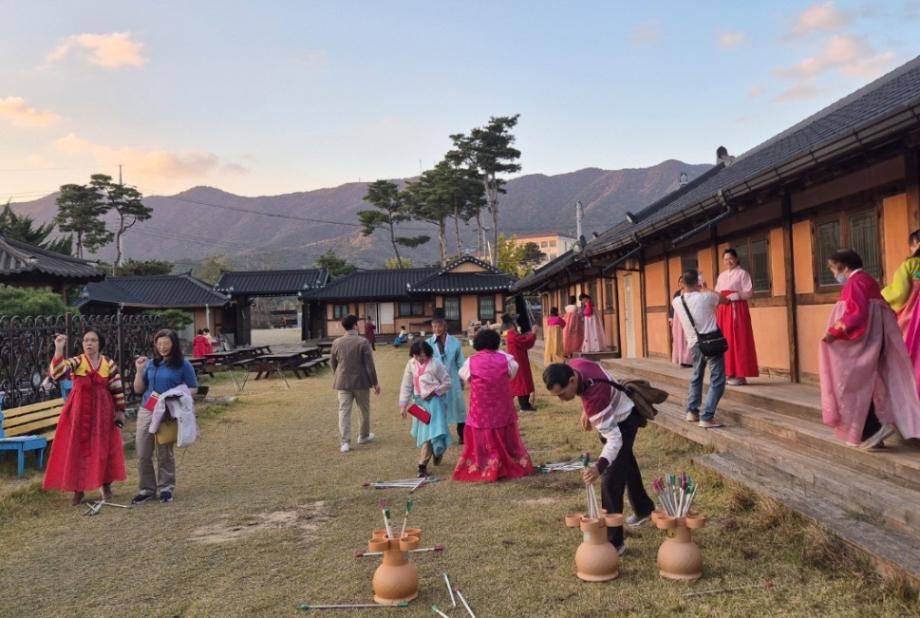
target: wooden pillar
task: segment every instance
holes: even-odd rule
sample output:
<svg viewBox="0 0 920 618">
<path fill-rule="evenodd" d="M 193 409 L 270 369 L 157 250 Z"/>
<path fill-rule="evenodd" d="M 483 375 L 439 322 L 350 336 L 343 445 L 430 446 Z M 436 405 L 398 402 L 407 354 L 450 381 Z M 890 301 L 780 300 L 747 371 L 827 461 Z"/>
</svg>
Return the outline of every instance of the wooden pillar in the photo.
<svg viewBox="0 0 920 618">
<path fill-rule="evenodd" d="M 664 256 L 664 294 L 666 310 L 667 314 L 672 292 L 669 288 L 671 281 L 669 253 L 665 251 Z M 672 330 L 666 319 L 666 324 L 668 324 L 666 335 L 668 344 L 668 351 L 670 354 L 673 348 L 672 334 Z"/>
<path fill-rule="evenodd" d="M 911 231 L 920 228 L 920 149 L 914 148 L 906 151 L 905 156 L 905 175 L 908 218 Z"/>
<path fill-rule="evenodd" d="M 639 281 L 640 307 L 641 337 L 643 352 L 642 357 L 649 357 L 648 346 L 648 336 L 647 311 L 645 264 L 644 250 L 639 255 Z"/>
<path fill-rule="evenodd" d="M 793 243 L 791 198 L 788 193 L 784 193 L 782 197 L 783 237 L 783 249 L 785 253 L 786 300 L 790 374 L 790 381 L 797 384 L 800 380 L 797 338 L 798 338 L 795 275 L 795 253 Z"/>
</svg>

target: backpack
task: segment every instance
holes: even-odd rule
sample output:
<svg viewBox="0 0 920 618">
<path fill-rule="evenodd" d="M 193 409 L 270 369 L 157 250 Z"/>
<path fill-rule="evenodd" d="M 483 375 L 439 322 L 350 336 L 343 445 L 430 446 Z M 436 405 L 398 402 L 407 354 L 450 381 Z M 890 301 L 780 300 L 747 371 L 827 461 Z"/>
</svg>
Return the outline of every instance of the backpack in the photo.
<svg viewBox="0 0 920 618">
<path fill-rule="evenodd" d="M 607 384 L 626 395 L 633 403 L 635 408 L 641 417 L 639 427 L 646 427 L 648 420 L 654 420 L 658 412 L 654 406 L 667 400 L 668 396 L 667 392 L 651 385 L 646 379 L 630 379 L 620 383 L 603 379 L 586 380 L 587 386 L 599 383 Z"/>
</svg>

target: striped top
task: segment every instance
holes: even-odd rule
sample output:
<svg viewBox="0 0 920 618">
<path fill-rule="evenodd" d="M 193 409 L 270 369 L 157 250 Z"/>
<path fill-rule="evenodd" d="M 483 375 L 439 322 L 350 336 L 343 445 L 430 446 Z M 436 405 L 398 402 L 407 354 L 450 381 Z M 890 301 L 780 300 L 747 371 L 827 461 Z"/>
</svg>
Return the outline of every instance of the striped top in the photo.
<svg viewBox="0 0 920 618">
<path fill-rule="evenodd" d="M 98 368 L 94 369 L 88 357 L 83 354 L 77 357 L 52 359 L 50 371 L 53 379 L 60 380 L 69 370 L 74 381 L 96 374 L 107 381 L 108 388 L 113 397 L 115 409 L 122 412 L 125 408 L 125 398 L 123 385 L 119 370 L 115 362 L 101 354 Z"/>
</svg>

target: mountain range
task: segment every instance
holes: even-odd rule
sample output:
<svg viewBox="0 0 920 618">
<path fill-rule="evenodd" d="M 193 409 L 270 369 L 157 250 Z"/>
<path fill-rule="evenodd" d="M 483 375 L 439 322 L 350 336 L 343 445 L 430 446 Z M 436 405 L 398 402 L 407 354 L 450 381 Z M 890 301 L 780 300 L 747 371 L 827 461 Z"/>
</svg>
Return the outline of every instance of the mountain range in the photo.
<svg viewBox="0 0 920 618">
<path fill-rule="evenodd" d="M 146 196 L 143 201 L 154 210 L 153 217 L 129 230 L 124 241 L 126 257 L 137 259 L 171 260 L 183 268 L 212 255 L 225 255 L 236 268 L 246 269 L 310 267 L 316 257 L 330 250 L 362 267 L 379 267 L 393 254 L 387 237 L 380 231 L 367 238 L 361 235 L 356 212 L 371 206 L 363 200 L 368 184 L 356 182 L 329 188 L 273 196 L 243 197 L 202 185 L 171 196 Z M 502 231 L 506 234 L 557 233 L 575 235 L 575 201 L 581 201 L 584 207 L 583 233 L 590 239 L 592 231 L 599 233 L 622 220 L 627 210 L 638 210 L 678 187 L 681 173 L 686 173 L 691 180 L 711 166 L 703 164 L 688 164 L 672 159 L 648 168 L 613 170 L 590 168 L 557 175 L 530 174 L 509 180 L 499 202 Z M 432 242 L 404 253 L 417 265 L 437 262 L 438 248 L 434 226 L 420 222 L 405 223 L 405 235 L 431 234 Z M 57 212 L 56 193 L 34 201 L 12 204 L 17 213 L 31 215 L 38 222 L 49 222 Z M 469 225 L 462 233 L 466 249 L 474 246 L 475 228 Z M 112 259 L 113 251 L 107 246 L 97 256 L 103 259 Z M 449 234 L 449 247 L 454 250 L 453 234 Z"/>
</svg>

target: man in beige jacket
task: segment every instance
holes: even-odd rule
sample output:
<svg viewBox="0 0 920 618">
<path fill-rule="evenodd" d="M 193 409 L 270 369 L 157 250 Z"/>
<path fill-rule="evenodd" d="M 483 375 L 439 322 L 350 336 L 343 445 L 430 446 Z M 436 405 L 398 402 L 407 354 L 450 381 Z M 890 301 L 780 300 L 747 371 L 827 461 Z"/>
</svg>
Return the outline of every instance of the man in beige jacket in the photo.
<svg viewBox="0 0 920 618">
<path fill-rule="evenodd" d="M 378 396 L 380 392 L 371 346 L 367 340 L 359 334 L 356 328 L 359 319 L 354 315 L 346 315 L 341 322 L 346 334 L 334 341 L 331 350 L 330 364 L 334 372 L 333 388 L 338 391 L 339 412 L 339 427 L 342 444 L 340 450 L 344 453 L 351 451 L 351 415 L 353 404 L 356 403 L 361 413 L 361 421 L 358 444 L 370 443 L 374 438 L 374 434 L 370 432 L 370 401 L 369 392 L 372 387 Z"/>
</svg>

